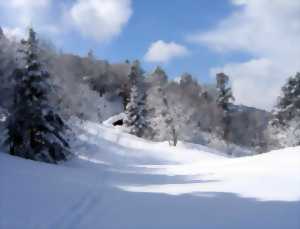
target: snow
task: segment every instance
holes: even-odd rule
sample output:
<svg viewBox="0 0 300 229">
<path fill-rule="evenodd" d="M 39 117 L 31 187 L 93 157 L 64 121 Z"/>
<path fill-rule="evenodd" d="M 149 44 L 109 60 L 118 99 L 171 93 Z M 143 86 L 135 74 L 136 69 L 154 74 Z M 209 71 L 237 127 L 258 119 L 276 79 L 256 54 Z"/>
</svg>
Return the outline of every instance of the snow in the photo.
<svg viewBox="0 0 300 229">
<path fill-rule="evenodd" d="M 108 127 L 113 127 L 113 123 L 117 122 L 115 121 L 124 120 L 126 118 L 126 114 L 125 113 L 122 113 L 112 116 L 103 122 L 103 126 L 104 125 Z"/>
<path fill-rule="evenodd" d="M 203 146 L 179 142 L 178 147 L 170 147 L 167 142 L 155 143 L 125 133 L 122 127 L 112 127 L 109 120 L 101 125 L 90 122 L 82 123 L 74 118 L 72 125 L 79 138 L 73 142 L 73 147 L 77 154 L 72 160 L 58 166 L 26 160 L 0 153 L 0 229 L 92 229 L 96 228 L 111 229 L 197 229 L 201 228 L 210 229 L 222 228 L 239 229 L 263 229 L 267 228 L 278 229 L 300 229 L 300 147 L 289 148 L 255 156 L 232 158 Z"/>
<path fill-rule="evenodd" d="M 166 174 L 174 176 L 182 175 L 189 176 L 185 179 L 192 181 L 197 180 L 214 181 L 212 182 L 183 184 L 169 184 L 146 186 L 141 187 L 137 186 L 126 186 L 122 188 L 129 191 L 142 192 L 163 193 L 175 195 L 185 194 L 199 192 L 226 192 L 235 194 L 242 197 L 255 198 L 261 201 L 295 201 L 300 200 L 300 177 L 292 174 L 299 174 L 300 170 L 300 158 L 299 156 L 300 148 L 291 148 L 280 151 L 275 151 L 270 153 L 257 156 L 247 157 L 227 160 L 220 163 L 206 163 L 200 162 L 191 164 L 179 165 L 156 166 L 151 168 L 158 170 L 154 174 Z"/>
</svg>

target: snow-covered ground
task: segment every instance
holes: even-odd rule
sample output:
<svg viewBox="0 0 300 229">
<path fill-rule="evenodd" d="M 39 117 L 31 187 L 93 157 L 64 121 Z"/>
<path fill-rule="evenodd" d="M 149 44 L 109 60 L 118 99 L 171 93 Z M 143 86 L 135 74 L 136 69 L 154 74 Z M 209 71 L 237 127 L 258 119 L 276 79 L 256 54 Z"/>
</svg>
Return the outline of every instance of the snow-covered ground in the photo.
<svg viewBox="0 0 300 229">
<path fill-rule="evenodd" d="M 218 152 L 203 146 L 184 143 L 179 143 L 178 147 L 171 147 L 166 143 L 153 143 L 127 134 L 120 128 L 112 128 L 107 121 L 104 125 L 74 122 L 79 139 L 73 145 L 78 157 L 58 166 L 25 160 L 0 153 L 0 229 L 164 229 L 241 229 L 267 229 L 300 229 L 300 148 L 291 148 L 250 157 L 230 158 Z"/>
</svg>

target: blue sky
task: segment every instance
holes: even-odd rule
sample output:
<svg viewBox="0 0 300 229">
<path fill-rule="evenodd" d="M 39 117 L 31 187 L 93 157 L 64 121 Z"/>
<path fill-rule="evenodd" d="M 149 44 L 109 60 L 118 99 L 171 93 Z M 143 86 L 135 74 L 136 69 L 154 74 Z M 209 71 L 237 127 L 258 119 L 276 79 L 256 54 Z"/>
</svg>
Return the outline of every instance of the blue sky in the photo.
<svg viewBox="0 0 300 229">
<path fill-rule="evenodd" d="M 57 47 L 63 51 L 82 55 L 86 55 L 89 49 L 93 49 L 97 58 L 106 59 L 114 63 L 137 59 L 141 60 L 145 71 L 151 71 L 157 65 L 163 66 L 170 78 L 175 78 L 184 72 L 188 72 L 201 82 L 213 82 L 215 73 L 222 71 L 229 75 L 231 80 L 234 94 L 238 103 L 270 110 L 274 105 L 282 87 L 287 78 L 300 70 L 300 0 L 294 0 L 159 0 L 31 0 L 16 0 L 0 1 L 0 19 L 2 28 L 8 37 L 15 39 L 25 36 L 25 32 L 29 25 L 33 26 L 43 38 L 50 39 Z"/>
<path fill-rule="evenodd" d="M 120 35 L 108 43 L 102 44 L 97 43 L 97 41 L 83 40 L 78 36 L 75 42 L 71 40 L 65 43 L 64 49 L 69 52 L 75 52 L 84 55 L 90 47 L 93 49 L 98 58 L 103 58 L 113 62 L 121 62 L 127 59 L 131 60 L 136 59 L 142 60 L 150 44 L 158 40 L 171 41 L 185 45 L 190 51 L 188 55 L 184 58 L 175 58 L 166 63 L 149 63 L 143 60 L 143 67 L 150 72 L 156 65 L 161 65 L 166 71 L 171 78 L 177 77 L 184 72 L 188 72 L 202 81 L 207 81 L 211 80 L 209 70 L 216 65 L 221 65 L 230 60 L 242 60 L 245 55 L 228 53 L 219 54 L 204 45 L 193 44 L 186 42 L 186 36 L 194 32 L 199 32 L 208 30 L 223 18 L 229 15 L 235 8 L 228 0 L 219 1 L 203 0 L 199 1 L 195 0 L 168 0 L 162 1 L 156 0 L 148 1 L 142 0 L 132 1 L 133 14 Z"/>
</svg>

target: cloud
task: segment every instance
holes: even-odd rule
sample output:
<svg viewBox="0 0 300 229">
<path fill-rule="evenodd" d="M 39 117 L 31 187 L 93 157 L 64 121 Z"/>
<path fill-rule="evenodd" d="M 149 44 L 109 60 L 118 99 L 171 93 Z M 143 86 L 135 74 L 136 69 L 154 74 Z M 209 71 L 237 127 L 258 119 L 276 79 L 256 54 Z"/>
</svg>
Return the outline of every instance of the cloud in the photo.
<svg viewBox="0 0 300 229">
<path fill-rule="evenodd" d="M 211 69 L 211 75 L 215 76 L 219 72 L 224 72 L 231 76 L 234 95 L 236 98 L 236 104 L 245 104 L 251 106 L 258 107 L 264 109 L 271 110 L 275 103 L 280 90 L 286 78 L 281 77 L 289 74 L 287 70 L 279 67 L 279 66 L 269 59 L 262 58 L 260 59 L 253 59 L 243 63 L 229 63 L 224 66 Z"/>
<path fill-rule="evenodd" d="M 236 5 L 242 5 L 246 4 L 248 0 L 232 0 L 232 3 Z"/>
<path fill-rule="evenodd" d="M 2 22 L 2 26 L 7 28 L 7 34 L 12 35 L 21 35 L 20 31 L 24 30 L 31 25 L 40 33 L 57 40 L 61 39 L 62 34 L 67 36 L 71 34 L 75 31 L 81 35 L 100 42 L 105 42 L 110 40 L 119 35 L 130 18 L 132 14 L 131 4 L 131 0 L 79 0 L 67 1 L 41 0 L 11 0 L 9 1 L 0 1 L 0 19 Z"/>
<path fill-rule="evenodd" d="M 1 18 L 3 29 L 4 34 L 10 39 L 14 39 L 18 40 L 25 37 L 26 33 L 26 28 L 36 20 L 40 15 L 39 13 L 47 8 L 51 0 L 42 0 L 38 1 L 34 0 L 11 0 L 9 1 L 1 1 L 0 6 L 2 18 Z"/>
<path fill-rule="evenodd" d="M 17 27 L 11 28 L 13 27 L 3 27 L 3 32 L 7 38 L 12 39 L 19 40 L 23 38 L 24 38 L 26 33 L 24 29 Z"/>
<path fill-rule="evenodd" d="M 178 57 L 187 56 L 188 52 L 187 48 L 174 42 L 172 42 L 168 43 L 161 40 L 160 40 L 151 44 L 147 52 L 144 57 L 145 60 L 149 62 L 159 62 L 163 63 L 168 62 L 172 59 Z"/>
<path fill-rule="evenodd" d="M 241 63 L 229 63 L 218 69 L 230 72 L 235 87 L 235 93 L 238 100 L 248 105 L 252 105 L 262 108 L 270 108 L 274 103 L 282 85 L 286 78 L 300 71 L 300 1 L 296 0 L 283 1 L 281 0 L 232 0 L 232 4 L 237 6 L 235 11 L 228 17 L 223 20 L 212 30 L 202 33 L 193 34 L 187 38 L 191 42 L 205 44 L 217 52 L 243 52 L 251 54 L 253 58 Z"/>
<path fill-rule="evenodd" d="M 9 1 L 4 1 L 0 2 L 0 7 L 5 11 L 6 15 L 10 15 L 9 20 L 15 23 L 18 27 L 22 26 L 23 27 L 28 26 L 32 23 L 34 23 L 40 20 L 44 14 L 45 12 L 49 7 L 52 1 L 53 0 L 11 0 Z"/>
<path fill-rule="evenodd" d="M 131 4 L 131 0 L 77 0 L 71 8 L 69 14 L 71 22 L 84 36 L 94 39 L 100 42 L 109 40 L 120 34 L 122 30 L 129 20 L 132 14 Z"/>
<path fill-rule="evenodd" d="M 9 5 L 7 6 L 12 7 L 16 8 L 20 7 L 24 8 L 24 7 L 28 8 L 45 7 L 49 5 L 50 0 L 37 0 L 9 0 L 11 1 L 5 1 L 3 4 Z"/>
</svg>

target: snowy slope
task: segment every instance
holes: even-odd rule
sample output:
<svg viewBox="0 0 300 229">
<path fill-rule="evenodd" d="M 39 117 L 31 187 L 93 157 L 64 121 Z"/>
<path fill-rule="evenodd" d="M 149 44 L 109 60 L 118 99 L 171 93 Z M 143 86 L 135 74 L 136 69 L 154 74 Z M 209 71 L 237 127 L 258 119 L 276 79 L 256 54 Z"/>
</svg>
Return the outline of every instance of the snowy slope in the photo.
<svg viewBox="0 0 300 229">
<path fill-rule="evenodd" d="M 169 147 L 168 143 L 153 143 L 127 134 L 120 128 L 112 128 L 109 124 L 99 125 L 74 121 L 74 127 L 78 134 L 78 139 L 73 146 L 78 156 L 64 164 L 57 166 L 25 160 L 0 153 L 0 229 L 92 229 L 96 228 L 111 229 L 182 229 L 243 228 L 300 229 L 300 148 L 291 148 L 251 157 L 237 158 L 229 158 L 222 154 L 202 146 L 184 143 L 180 143 L 178 147 Z"/>
</svg>

